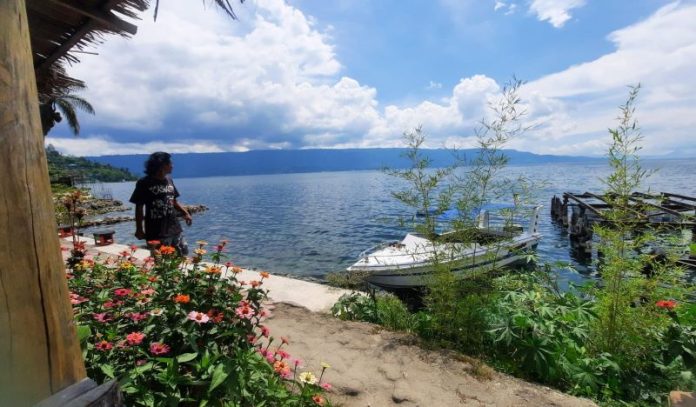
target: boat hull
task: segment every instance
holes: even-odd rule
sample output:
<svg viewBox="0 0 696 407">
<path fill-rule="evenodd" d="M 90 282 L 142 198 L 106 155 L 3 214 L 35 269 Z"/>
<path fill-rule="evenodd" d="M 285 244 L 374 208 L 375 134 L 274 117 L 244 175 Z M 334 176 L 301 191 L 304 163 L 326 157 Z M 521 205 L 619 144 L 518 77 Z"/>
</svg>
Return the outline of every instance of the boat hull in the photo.
<svg viewBox="0 0 696 407">
<path fill-rule="evenodd" d="M 434 277 L 435 265 L 431 263 L 421 266 L 408 268 L 374 271 L 368 272 L 365 281 L 370 284 L 383 288 L 393 289 L 414 288 L 426 286 L 431 282 Z M 527 258 L 527 254 L 523 250 L 507 251 L 501 256 L 479 256 L 445 263 L 444 265 L 450 269 L 456 279 L 463 279 L 482 272 L 486 272 L 520 263 L 526 262 Z M 532 251 L 536 245 L 536 242 L 528 248 Z M 368 270 L 361 270 L 365 272 Z"/>
</svg>

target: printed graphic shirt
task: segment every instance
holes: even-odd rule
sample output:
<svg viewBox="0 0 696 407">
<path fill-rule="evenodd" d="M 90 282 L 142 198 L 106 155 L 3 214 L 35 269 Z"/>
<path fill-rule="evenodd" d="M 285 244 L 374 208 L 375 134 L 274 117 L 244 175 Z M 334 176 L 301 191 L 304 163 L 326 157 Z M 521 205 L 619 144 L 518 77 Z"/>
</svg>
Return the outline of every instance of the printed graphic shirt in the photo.
<svg viewBox="0 0 696 407">
<path fill-rule="evenodd" d="M 174 205 L 174 201 L 180 195 L 169 176 L 162 180 L 150 176 L 146 176 L 138 180 L 134 191 L 129 201 L 136 204 L 141 204 L 145 206 L 145 232 L 147 240 L 154 240 L 178 235 L 183 231 L 176 217 L 177 211 Z"/>
</svg>

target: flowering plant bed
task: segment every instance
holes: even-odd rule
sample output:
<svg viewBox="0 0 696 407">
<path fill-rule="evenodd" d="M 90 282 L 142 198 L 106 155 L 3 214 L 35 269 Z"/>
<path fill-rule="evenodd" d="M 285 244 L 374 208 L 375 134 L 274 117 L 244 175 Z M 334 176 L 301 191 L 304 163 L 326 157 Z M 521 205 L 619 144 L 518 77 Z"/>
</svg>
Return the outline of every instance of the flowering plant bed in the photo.
<svg viewBox="0 0 696 407">
<path fill-rule="evenodd" d="M 288 339 L 275 340 L 263 323 L 270 312 L 262 306 L 268 292 L 261 287 L 269 273 L 261 272 L 258 280 L 246 282 L 235 278 L 241 269 L 229 262 L 222 264 L 226 242 L 222 241 L 211 254 L 212 263 L 203 263 L 206 243 L 200 241 L 193 258 L 180 258 L 173 247 L 159 246 L 154 256 L 139 264 L 131 256 L 135 250 L 123 252 L 118 258 L 74 259 L 67 275 L 74 312 L 89 377 L 99 382 L 117 378 L 127 405 L 158 406 L 162 405 L 299 406 L 330 405 L 323 392 L 331 386 L 322 382 L 322 375 L 327 366 L 323 366 L 318 379 L 314 373 L 301 370 L 301 362 L 287 354 Z"/>
</svg>

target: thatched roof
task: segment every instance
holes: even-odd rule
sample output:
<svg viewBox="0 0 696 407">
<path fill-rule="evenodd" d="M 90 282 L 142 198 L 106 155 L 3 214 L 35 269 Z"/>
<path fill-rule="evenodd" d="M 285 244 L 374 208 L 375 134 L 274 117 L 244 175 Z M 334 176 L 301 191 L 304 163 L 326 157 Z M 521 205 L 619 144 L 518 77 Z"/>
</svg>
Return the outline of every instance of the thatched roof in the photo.
<svg viewBox="0 0 696 407">
<path fill-rule="evenodd" d="M 64 67 L 65 63 L 75 63 L 79 61 L 77 54 L 86 47 L 101 42 L 104 35 L 113 34 L 124 36 L 133 36 L 137 31 L 137 26 L 122 19 L 122 16 L 137 18 L 139 13 L 147 9 L 150 0 L 26 0 L 34 65 L 40 97 L 46 97 L 64 90 L 81 82 L 66 75 Z"/>
</svg>

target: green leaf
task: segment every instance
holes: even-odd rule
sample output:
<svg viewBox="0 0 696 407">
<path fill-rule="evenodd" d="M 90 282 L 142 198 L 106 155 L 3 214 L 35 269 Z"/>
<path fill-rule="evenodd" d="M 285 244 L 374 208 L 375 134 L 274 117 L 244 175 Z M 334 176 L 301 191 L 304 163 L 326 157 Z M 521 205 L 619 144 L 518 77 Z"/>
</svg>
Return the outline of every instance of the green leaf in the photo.
<svg viewBox="0 0 696 407">
<path fill-rule="evenodd" d="M 112 379 L 116 378 L 115 377 L 114 369 L 111 365 L 107 364 L 104 364 L 99 366 L 102 372 L 107 376 Z"/>
<path fill-rule="evenodd" d="M 217 387 L 222 384 L 229 374 L 226 370 L 224 364 L 220 363 L 215 368 L 213 372 L 210 386 L 208 390 L 209 393 L 213 391 Z"/>
<path fill-rule="evenodd" d="M 177 356 L 177 361 L 180 363 L 184 363 L 189 362 L 195 359 L 198 355 L 199 354 L 195 352 L 193 353 L 187 353 Z"/>
</svg>

